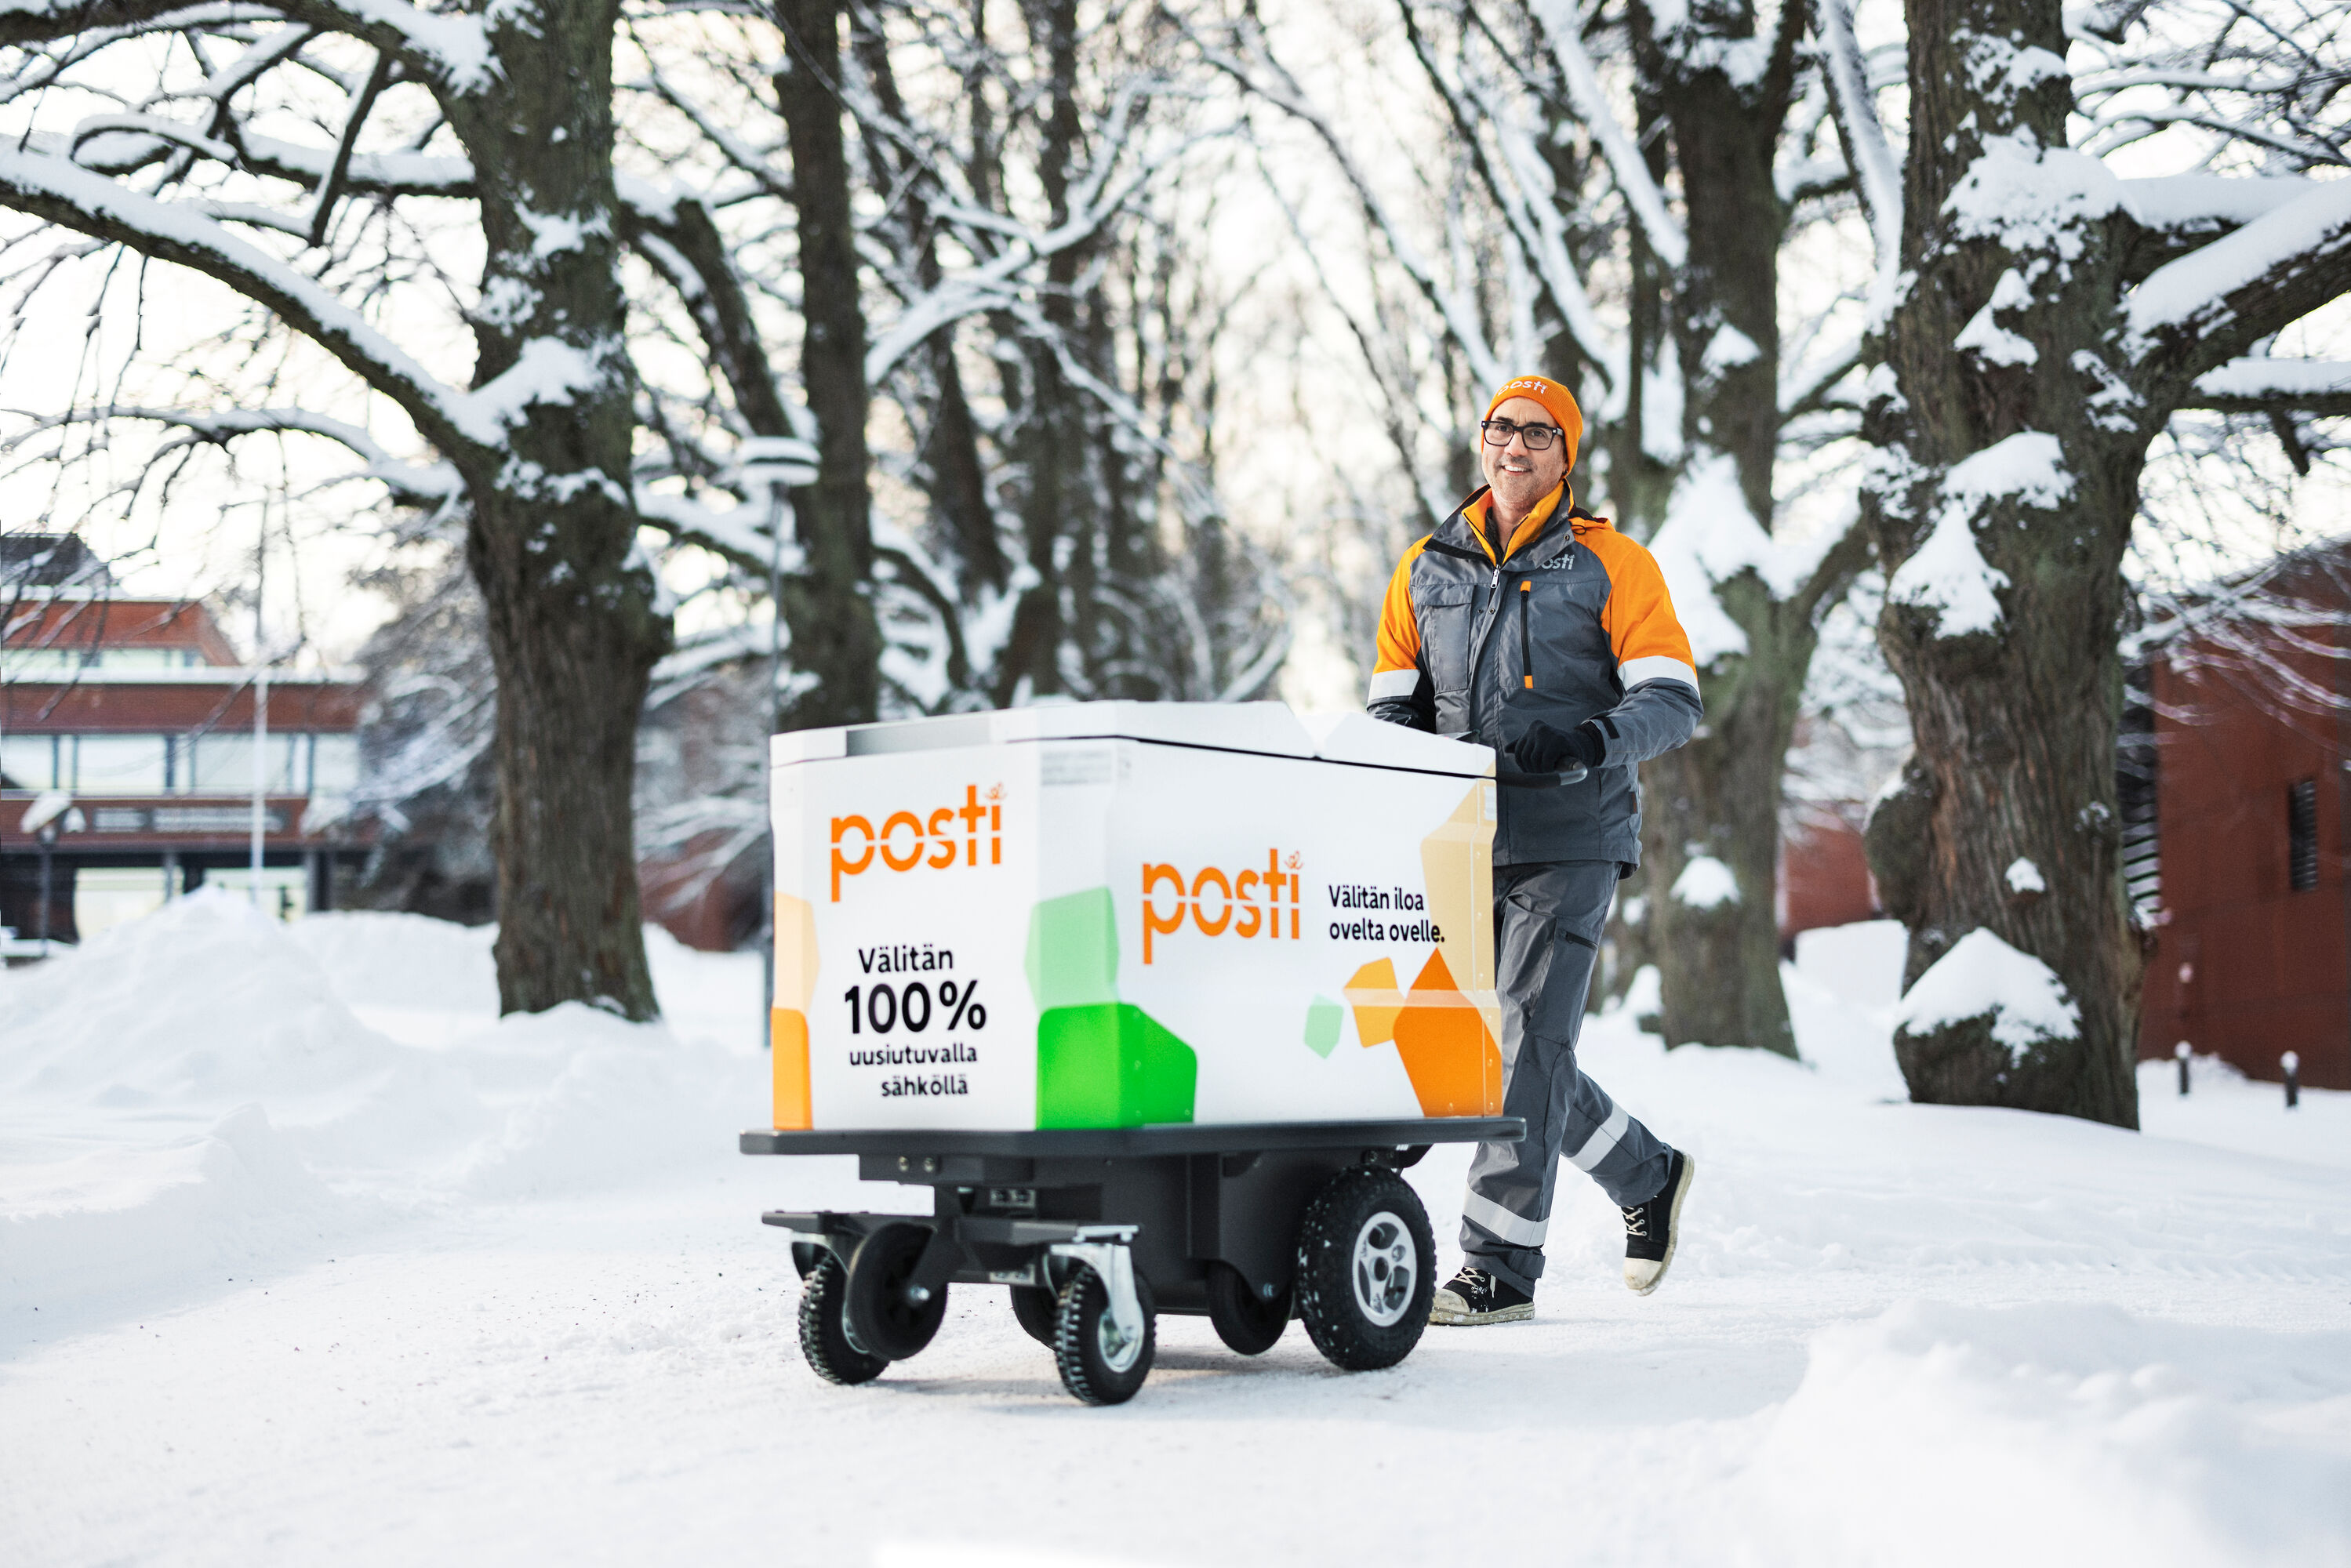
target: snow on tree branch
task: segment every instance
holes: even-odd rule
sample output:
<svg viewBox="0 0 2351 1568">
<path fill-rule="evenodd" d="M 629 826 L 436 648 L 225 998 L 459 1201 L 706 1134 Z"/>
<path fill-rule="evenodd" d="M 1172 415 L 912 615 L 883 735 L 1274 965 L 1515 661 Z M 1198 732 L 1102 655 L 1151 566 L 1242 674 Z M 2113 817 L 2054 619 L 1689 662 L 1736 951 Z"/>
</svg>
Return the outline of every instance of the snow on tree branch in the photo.
<svg viewBox="0 0 2351 1568">
<path fill-rule="evenodd" d="M 2351 178 L 2316 183 L 2295 199 L 2276 205 L 2230 235 L 2157 269 L 2130 295 L 2126 309 L 2134 356 L 2145 359 L 2158 340 L 2241 343 L 2266 335 L 2340 293 L 2346 263 L 2351 265 Z"/>
<path fill-rule="evenodd" d="M 162 202 L 57 158 L 0 145 L 0 204 L 205 274 L 260 302 L 401 407 L 436 444 L 457 450 L 476 437 L 462 396 L 436 380 L 374 326 L 314 279 L 231 234 L 215 222 L 180 204 Z"/>
<path fill-rule="evenodd" d="M 1581 38 L 1581 18 L 1568 0 L 1531 0 L 1531 8 L 1542 25 L 1547 45 L 1581 120 L 1603 150 L 1614 181 L 1643 229 L 1650 248 L 1670 267 L 1679 267 L 1687 262 L 1688 247 L 1684 229 L 1667 208 L 1665 198 L 1641 154 L 1619 121 Z"/>
<path fill-rule="evenodd" d="M 1870 319 L 1882 322 L 1893 305 L 1900 270 L 1900 245 L 1903 227 L 1903 187 L 1900 162 L 1889 145 L 1877 113 L 1875 94 L 1853 28 L 1850 0 L 1819 0 L 1818 17 L 1835 120 L 1871 231 L 1877 267 L 1870 301 Z"/>
<path fill-rule="evenodd" d="M 2300 413 L 2335 417 L 2351 416 L 2351 362 L 2261 357 L 2235 359 L 2197 378 L 2188 406 L 2226 413 Z"/>
</svg>

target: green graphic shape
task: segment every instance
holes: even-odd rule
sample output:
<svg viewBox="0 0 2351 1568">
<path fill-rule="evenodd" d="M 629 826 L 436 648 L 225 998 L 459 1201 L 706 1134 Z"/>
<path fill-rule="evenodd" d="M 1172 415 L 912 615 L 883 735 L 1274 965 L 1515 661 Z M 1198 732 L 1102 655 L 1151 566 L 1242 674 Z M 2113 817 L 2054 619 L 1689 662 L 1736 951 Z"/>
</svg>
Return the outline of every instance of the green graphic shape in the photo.
<svg viewBox="0 0 2351 1568">
<path fill-rule="evenodd" d="M 1040 1010 L 1098 1005 L 1117 1001 L 1118 940 L 1113 895 L 1105 886 L 1039 902 L 1030 915 L 1024 967 L 1035 1001 Z"/>
<path fill-rule="evenodd" d="M 1105 1003 L 1048 1009 L 1040 1014 L 1038 1028 L 1038 1127 L 1042 1128 L 1119 1127 L 1193 1121 L 1197 1073 L 1197 1056 L 1188 1045 L 1131 1003 Z"/>
<path fill-rule="evenodd" d="M 1342 1024 L 1342 1009 L 1337 1002 L 1318 994 L 1310 1005 L 1306 1017 L 1304 1034 L 1305 1042 L 1317 1055 L 1327 1059 L 1339 1041 Z"/>
<path fill-rule="evenodd" d="M 1023 968 L 1038 1007 L 1037 1125 L 1040 1128 L 1112 1127 L 1193 1121 L 1198 1058 L 1187 1044 L 1138 1008 L 1117 999 L 1119 948 L 1114 902 L 1107 886 L 1042 901 L 1031 911 Z"/>
</svg>

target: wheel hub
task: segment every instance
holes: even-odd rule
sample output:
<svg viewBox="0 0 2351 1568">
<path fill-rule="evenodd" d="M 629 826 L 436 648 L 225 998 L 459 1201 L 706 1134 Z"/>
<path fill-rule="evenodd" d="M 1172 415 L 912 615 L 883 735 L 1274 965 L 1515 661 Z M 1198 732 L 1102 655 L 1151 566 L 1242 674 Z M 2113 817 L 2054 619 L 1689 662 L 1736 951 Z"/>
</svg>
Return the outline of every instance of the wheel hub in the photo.
<svg viewBox="0 0 2351 1568">
<path fill-rule="evenodd" d="M 1412 1233 L 1402 1218 L 1384 1208 L 1370 1217 L 1359 1230 L 1353 1251 L 1351 1275 L 1356 1304 L 1367 1321 L 1380 1327 L 1391 1326 L 1403 1317 L 1413 1301 L 1419 1266 Z"/>
</svg>

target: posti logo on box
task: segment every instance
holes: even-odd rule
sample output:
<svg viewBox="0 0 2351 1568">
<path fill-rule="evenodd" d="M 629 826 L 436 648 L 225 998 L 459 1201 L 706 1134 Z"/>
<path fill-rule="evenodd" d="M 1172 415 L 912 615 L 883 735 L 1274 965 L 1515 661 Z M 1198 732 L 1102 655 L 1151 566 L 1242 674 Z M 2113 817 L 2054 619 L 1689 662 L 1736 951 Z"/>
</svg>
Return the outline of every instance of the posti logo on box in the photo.
<svg viewBox="0 0 2351 1568">
<path fill-rule="evenodd" d="M 900 810 L 883 816 L 878 831 L 869 815 L 853 813 L 831 818 L 831 902 L 841 902 L 843 878 L 863 875 L 877 864 L 889 873 L 911 873 L 921 869 L 939 872 L 1001 863 L 1003 785 L 990 785 L 984 796 L 977 784 L 966 784 L 964 800 L 936 807 L 926 813 Z"/>
<path fill-rule="evenodd" d="M 1262 872 L 1252 867 L 1231 873 L 1210 865 L 1188 876 L 1175 864 L 1144 862 L 1142 867 L 1142 955 L 1144 965 L 1155 963 L 1155 939 L 1189 930 L 1202 936 L 1300 940 L 1300 894 L 1301 854 L 1272 849 Z"/>
</svg>

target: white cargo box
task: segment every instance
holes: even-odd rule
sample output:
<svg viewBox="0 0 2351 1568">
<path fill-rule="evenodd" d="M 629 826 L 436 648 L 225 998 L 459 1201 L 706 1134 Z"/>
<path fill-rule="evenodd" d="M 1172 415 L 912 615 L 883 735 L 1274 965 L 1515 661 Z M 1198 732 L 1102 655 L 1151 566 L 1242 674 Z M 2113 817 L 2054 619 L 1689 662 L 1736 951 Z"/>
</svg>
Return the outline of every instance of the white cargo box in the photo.
<svg viewBox="0 0 2351 1568">
<path fill-rule="evenodd" d="M 1351 715 L 1303 720 L 1282 704 L 1192 705 L 1103 702 L 778 735 L 772 749 L 778 883 L 773 1123 L 778 1129 L 1036 1129 L 1498 1114 L 1502 1102 L 1489 886 L 1495 809 L 1492 752 Z"/>
</svg>

